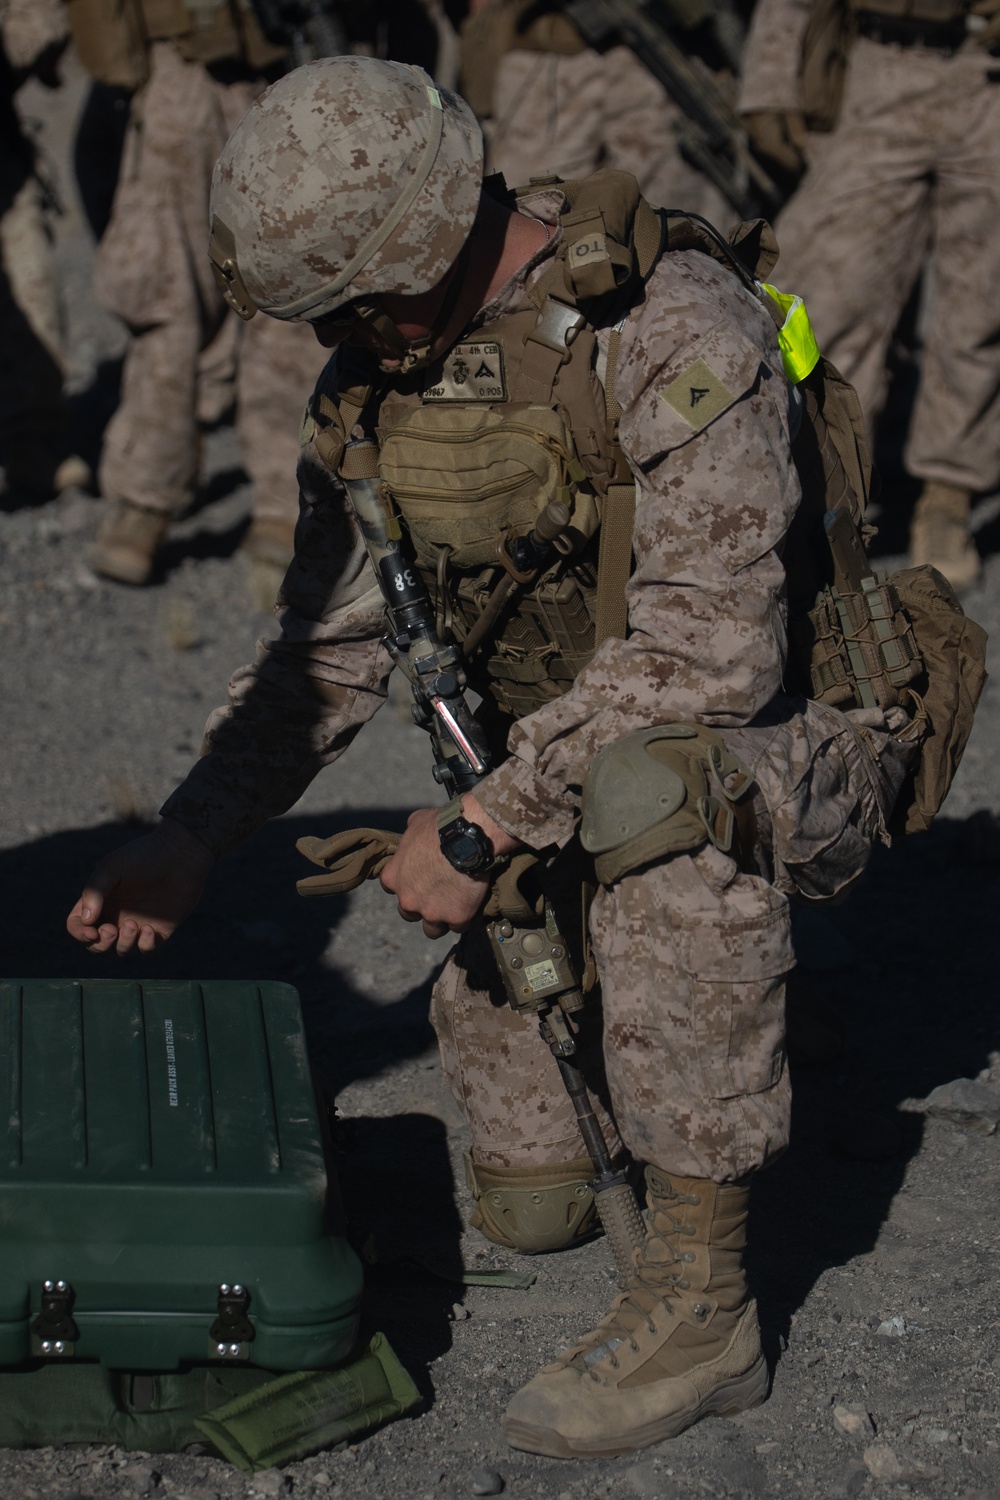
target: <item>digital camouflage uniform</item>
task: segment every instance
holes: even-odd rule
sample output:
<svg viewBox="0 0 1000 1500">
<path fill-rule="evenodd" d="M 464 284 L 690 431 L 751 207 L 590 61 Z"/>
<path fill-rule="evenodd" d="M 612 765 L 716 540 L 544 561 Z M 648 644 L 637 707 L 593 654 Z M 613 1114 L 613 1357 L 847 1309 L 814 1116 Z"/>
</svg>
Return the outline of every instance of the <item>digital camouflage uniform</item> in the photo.
<svg viewBox="0 0 1000 1500">
<path fill-rule="evenodd" d="M 1000 261 L 996 240 L 1000 209 L 1000 62 L 970 36 L 955 48 L 878 40 L 859 34 L 851 45 L 843 101 L 834 131 L 808 137 L 809 172 L 777 221 L 782 284 L 804 296 L 823 352 L 856 388 L 870 423 L 875 423 L 886 399 L 889 343 L 922 267 L 926 266 L 925 311 L 921 324 L 920 383 L 906 442 L 905 465 L 916 478 L 962 492 L 989 492 L 1000 480 Z M 810 9 L 809 0 L 759 0 L 748 39 L 742 95 L 744 112 L 809 110 L 799 88 L 798 56 Z"/>
<path fill-rule="evenodd" d="M 580 811 L 579 789 L 595 753 L 632 730 L 660 722 L 695 721 L 725 730 L 770 800 L 778 879 L 744 874 L 714 848 L 666 862 L 599 893 L 590 919 L 605 1006 L 606 1062 L 618 1126 L 635 1156 L 689 1174 L 729 1181 L 760 1165 L 787 1143 L 788 1086 L 783 1057 L 783 979 L 792 964 L 786 891 L 833 894 L 861 874 L 906 763 L 878 713 L 853 722 L 836 711 L 779 699 L 785 647 L 779 546 L 800 496 L 787 445 L 788 396 L 769 319 L 726 272 L 695 253 L 666 256 L 624 330 L 618 366 L 622 444 L 637 477 L 636 565 L 629 591 L 630 639 L 608 641 L 562 697 L 513 726 L 510 759 L 476 789 L 479 800 L 501 825 L 536 849 L 568 841 Z M 390 663 L 382 644 L 382 598 L 337 484 L 309 442 L 299 461 L 304 510 L 295 561 L 283 587 L 282 636 L 234 679 L 231 707 L 211 720 L 205 757 L 163 809 L 219 853 L 295 801 L 321 766 L 335 759 L 384 699 Z M 534 1024 L 491 1002 L 453 959 L 435 993 L 434 1014 L 448 1073 L 472 1126 L 474 1158 L 495 1165 L 543 1165 L 579 1156 L 575 1123 L 553 1063 L 539 1045 Z M 727 411 L 699 430 L 660 395 L 698 356 L 707 358 L 735 398 Z M 551 192 L 525 201 L 522 211 L 553 220 Z M 475 321 L 487 321 L 521 294 L 515 284 Z M 336 387 L 335 365 L 322 377 L 318 392 Z"/>
<path fill-rule="evenodd" d="M 8 488 L 44 498 L 51 494 L 63 442 L 62 341 L 55 274 L 44 210 L 44 191 L 36 175 L 34 147 L 22 129 L 14 104 L 14 87 L 47 52 L 64 44 L 67 30 L 62 0 L 0 0 L 0 233 L 0 458 L 6 463 Z"/>
<path fill-rule="evenodd" d="M 173 519 L 191 500 L 199 469 L 199 359 L 234 315 L 227 310 L 213 278 L 204 246 L 212 168 L 223 144 L 261 86 L 249 81 L 219 82 L 203 64 L 185 61 L 171 41 L 151 44 L 149 80 L 135 96 L 111 221 L 98 252 L 95 283 L 99 299 L 128 324 L 134 335 L 124 366 L 121 402 L 106 431 L 99 472 L 101 491 L 112 502 L 124 501 Z M 303 410 L 322 358 L 310 331 L 262 319 L 242 330 L 237 379 L 237 422 L 244 462 L 254 486 L 254 519 L 273 521 L 290 536 L 298 508 L 292 474 Z"/>
<path fill-rule="evenodd" d="M 502 172 L 510 184 L 526 184 L 531 177 L 553 173 L 565 179 L 579 179 L 603 165 L 635 175 L 642 192 L 650 203 L 697 212 L 726 227 L 734 213 L 719 191 L 678 152 L 675 130 L 680 111 L 659 82 L 628 46 L 615 46 L 602 53 L 588 47 L 573 56 L 516 49 L 509 52 L 497 64 L 488 155 L 492 168 Z"/>
<path fill-rule="evenodd" d="M 589 912 L 589 935 L 602 989 L 604 1067 L 587 1075 L 610 1148 L 622 1142 L 647 1169 L 650 1215 L 633 1253 L 625 1291 L 605 1320 L 513 1397 L 503 1428 L 512 1445 L 561 1456 L 621 1453 L 676 1434 L 700 1415 L 744 1409 L 765 1397 L 768 1376 L 743 1266 L 749 1175 L 786 1145 L 790 1094 L 784 1056 L 784 979 L 792 964 L 788 896 L 819 899 L 844 892 L 863 871 L 914 752 L 896 736 L 909 722 L 902 709 L 847 714 L 783 694 L 788 634 L 782 547 L 802 493 L 789 445 L 793 405 L 770 314 L 741 280 L 706 254 L 686 249 L 662 255 L 627 310 L 598 323 L 586 384 L 595 421 L 600 367 L 611 364 L 622 452 L 637 489 L 626 637 L 609 636 L 568 684 L 510 727 L 507 758 L 475 786 L 479 806 L 534 851 L 571 846 L 594 760 L 646 726 L 699 725 L 719 734 L 752 779 L 759 840 L 742 864 L 708 842 L 607 877 Z M 414 69 L 342 57 L 301 69 L 274 86 L 248 115 L 221 158 L 213 189 L 213 260 L 238 305 L 284 318 L 341 319 L 350 300 L 431 292 L 470 242 L 475 259 L 482 148 L 469 110 Z M 278 610 L 282 629 L 231 682 L 230 703 L 208 722 L 204 755 L 162 810 L 218 855 L 290 805 L 384 703 L 392 661 L 384 642 L 384 601 L 338 470 L 344 429 L 378 433 L 383 443 L 435 398 L 443 366 L 382 378 L 355 405 L 351 346 L 320 375 L 298 465 L 303 510 Z M 446 1071 L 471 1129 L 471 1174 L 484 1232 L 504 1243 L 540 1248 L 492 1223 L 484 1200 L 516 1190 L 542 1200 L 561 1183 L 585 1190 L 589 1172 L 557 1069 L 529 1021 L 508 1010 L 488 966 L 478 922 L 457 945 L 434 992 L 433 1015 Z M 563 246 L 562 210 L 570 188 L 529 194 L 518 210 L 554 231 L 504 283 L 461 334 L 515 327 Z M 582 405 L 571 413 L 578 454 L 601 457 Z"/>
</svg>

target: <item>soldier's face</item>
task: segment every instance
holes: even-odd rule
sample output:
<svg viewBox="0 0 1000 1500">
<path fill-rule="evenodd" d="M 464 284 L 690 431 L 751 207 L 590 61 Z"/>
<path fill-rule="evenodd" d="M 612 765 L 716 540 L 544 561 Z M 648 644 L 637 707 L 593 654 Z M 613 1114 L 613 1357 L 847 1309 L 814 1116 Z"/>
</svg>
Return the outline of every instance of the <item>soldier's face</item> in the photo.
<svg viewBox="0 0 1000 1500">
<path fill-rule="evenodd" d="M 387 341 L 373 324 L 346 309 L 332 317 L 318 320 L 312 324 L 316 338 L 324 348 L 333 349 L 344 343 L 366 350 L 375 355 L 381 370 L 386 373 L 393 373 L 402 366 L 402 351 Z M 407 344 L 425 339 L 430 331 L 431 324 L 416 316 L 406 304 L 422 300 L 417 298 L 385 297 L 378 300 L 378 306 L 395 325 L 401 337 Z"/>
</svg>

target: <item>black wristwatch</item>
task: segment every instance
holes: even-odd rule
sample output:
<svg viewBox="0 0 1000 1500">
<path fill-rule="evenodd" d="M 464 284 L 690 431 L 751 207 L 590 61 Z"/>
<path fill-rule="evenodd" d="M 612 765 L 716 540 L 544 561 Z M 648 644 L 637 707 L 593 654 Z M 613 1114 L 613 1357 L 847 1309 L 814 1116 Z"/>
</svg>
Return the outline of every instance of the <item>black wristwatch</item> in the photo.
<svg viewBox="0 0 1000 1500">
<path fill-rule="evenodd" d="M 443 855 L 456 870 L 471 877 L 480 877 L 505 866 L 509 862 L 506 856 L 495 856 L 489 837 L 484 830 L 464 817 L 460 799 L 455 799 L 440 811 L 438 819 L 439 842 Z"/>
</svg>

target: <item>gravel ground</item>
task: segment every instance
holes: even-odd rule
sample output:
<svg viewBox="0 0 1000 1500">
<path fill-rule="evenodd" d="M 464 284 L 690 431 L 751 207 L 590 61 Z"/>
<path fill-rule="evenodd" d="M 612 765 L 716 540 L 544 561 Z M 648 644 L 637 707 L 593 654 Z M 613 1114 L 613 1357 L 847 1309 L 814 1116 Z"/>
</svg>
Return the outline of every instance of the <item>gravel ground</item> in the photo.
<svg viewBox="0 0 1000 1500">
<path fill-rule="evenodd" d="M 381 1263 L 369 1275 L 365 1320 L 386 1334 L 423 1392 L 423 1409 L 357 1445 L 248 1480 L 207 1453 L 149 1457 L 104 1447 L 0 1453 L 0 1493 L 14 1497 L 223 1496 L 278 1495 L 408 1500 L 500 1492 L 520 1497 L 836 1497 L 906 1493 L 971 1500 L 1000 1496 L 1000 1326 L 996 1298 L 1000 1141 L 988 1115 L 963 1124 L 917 1107 L 936 1086 L 976 1076 L 1000 1092 L 1000 1037 L 994 971 L 998 862 L 974 837 L 978 810 L 1000 811 L 995 744 L 1000 694 L 989 685 L 966 761 L 933 832 L 879 854 L 861 890 L 844 906 L 798 920 L 799 982 L 838 1014 L 847 1034 L 843 1054 L 823 1067 L 796 1062 L 794 1147 L 756 1186 L 751 1267 L 775 1378 L 770 1401 L 736 1420 L 708 1422 L 639 1457 L 588 1463 L 548 1461 L 506 1450 L 497 1427 L 506 1398 L 557 1348 L 604 1313 L 615 1287 L 603 1243 L 529 1263 L 538 1278 L 527 1291 L 471 1288 Z M 442 951 L 390 915 L 377 888 L 332 902 L 302 902 L 294 892 L 296 836 L 357 824 L 401 825 L 409 807 L 433 800 L 426 744 L 393 701 L 371 733 L 290 812 L 219 867 L 200 911 L 165 952 L 147 963 L 88 961 L 63 934 L 63 918 L 92 863 L 150 815 L 183 774 L 229 673 L 271 623 L 256 611 L 238 549 L 249 498 L 230 430 L 206 442 L 205 486 L 193 513 L 174 533 L 155 586 L 135 592 L 98 581 L 84 565 L 99 503 L 77 491 L 42 509 L 0 513 L 0 612 L 5 751 L 0 766 L 3 973 L 16 976 L 96 974 L 284 978 L 301 990 L 315 1059 L 336 1087 L 345 1128 L 345 1194 L 357 1231 L 387 1259 L 403 1245 L 439 1270 L 517 1264 L 462 1228 L 470 1207 L 461 1169 L 464 1127 L 444 1087 L 426 1015 L 429 985 Z M 57 228 L 71 348 L 71 382 L 83 436 L 94 442 L 124 335 L 95 307 L 88 288 L 90 250 L 65 166 L 68 135 L 82 86 L 75 71 L 63 96 L 26 95 L 59 172 L 67 212 Z M 981 508 L 986 578 L 967 606 L 990 630 L 1000 627 L 997 500 Z M 905 523 L 890 484 L 883 536 L 895 546 Z"/>
</svg>

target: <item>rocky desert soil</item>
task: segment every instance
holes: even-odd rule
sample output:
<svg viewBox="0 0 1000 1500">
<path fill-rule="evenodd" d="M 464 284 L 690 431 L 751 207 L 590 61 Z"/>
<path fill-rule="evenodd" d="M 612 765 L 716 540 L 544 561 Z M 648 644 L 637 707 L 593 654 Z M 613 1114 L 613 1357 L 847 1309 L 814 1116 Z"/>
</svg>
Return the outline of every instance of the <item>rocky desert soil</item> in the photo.
<svg viewBox="0 0 1000 1500">
<path fill-rule="evenodd" d="M 401 826 L 410 807 L 436 801 L 425 744 L 398 701 L 298 805 L 218 868 L 201 910 L 153 961 L 91 961 L 64 936 L 63 918 L 96 859 L 132 834 L 182 776 L 229 675 L 273 623 L 256 609 L 238 546 L 247 522 L 248 489 L 229 428 L 206 438 L 204 481 L 195 508 L 173 535 L 154 585 L 138 592 L 97 580 L 85 564 L 100 502 L 78 490 L 45 507 L 0 512 L 0 625 L 3 633 L 0 861 L 2 973 L 10 977 L 85 975 L 277 978 L 295 983 L 303 999 L 313 1057 L 337 1092 L 345 1149 L 343 1187 L 356 1232 L 382 1255 L 368 1276 L 366 1324 L 385 1333 L 421 1389 L 422 1408 L 356 1445 L 248 1479 L 207 1450 L 176 1455 L 133 1455 L 109 1446 L 0 1452 L 0 1494 L 16 1500 L 159 1496 L 166 1500 L 289 1494 L 299 1500 L 442 1500 L 501 1492 L 519 1500 L 670 1500 L 921 1496 L 975 1500 L 1000 1497 L 1000 1199 L 1000 986 L 997 977 L 1000 865 L 987 814 L 1000 812 L 1000 692 L 988 685 L 973 738 L 945 810 L 931 832 L 879 853 L 862 887 L 841 908 L 798 914 L 798 985 L 844 1037 L 825 1062 L 796 1054 L 794 1146 L 755 1188 L 751 1268 L 774 1378 L 768 1403 L 734 1420 L 706 1421 L 676 1440 L 631 1458 L 583 1463 L 540 1459 L 505 1449 L 497 1425 L 507 1398 L 559 1347 L 602 1315 L 616 1289 L 603 1242 L 528 1262 L 493 1250 L 468 1230 L 461 1119 L 444 1086 L 427 1015 L 428 990 L 443 950 L 398 921 L 378 888 L 323 903 L 298 898 L 296 836 L 359 824 Z M 95 306 L 88 282 L 92 251 L 69 169 L 69 147 L 84 83 L 71 61 L 62 95 L 27 89 L 22 102 L 53 162 L 65 212 L 55 224 L 80 443 L 93 455 L 126 335 Z M 989 630 L 1000 629 L 1000 497 L 979 507 L 985 577 L 966 606 Z M 881 545 L 888 566 L 901 550 L 910 495 L 887 445 Z M 537 1278 L 525 1290 L 462 1286 L 455 1279 L 461 1266 L 529 1269 Z M 385 1262 L 401 1248 L 442 1275 Z"/>
</svg>

